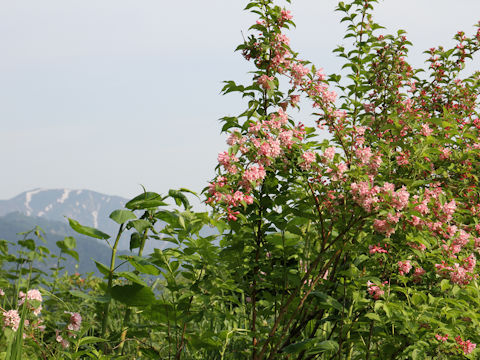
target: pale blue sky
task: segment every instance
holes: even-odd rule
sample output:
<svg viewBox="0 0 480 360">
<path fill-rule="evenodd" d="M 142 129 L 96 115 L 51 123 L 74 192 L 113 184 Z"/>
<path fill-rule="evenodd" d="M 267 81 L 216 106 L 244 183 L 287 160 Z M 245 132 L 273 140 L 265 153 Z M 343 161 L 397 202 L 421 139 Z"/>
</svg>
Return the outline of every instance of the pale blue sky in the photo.
<svg viewBox="0 0 480 360">
<path fill-rule="evenodd" d="M 187 187 L 199 192 L 214 175 L 217 154 L 226 148 L 217 119 L 225 115 L 235 115 L 242 109 L 242 101 L 234 95 L 223 97 L 219 95 L 223 80 L 244 80 L 251 67 L 234 49 L 242 40 L 242 34 L 255 18 L 241 10 L 247 2 L 238 0 L 192 0 L 176 1 L 154 0 L 17 0 L 0 2 L 0 151 L 2 155 L 0 186 L 0 199 L 10 198 L 23 191 L 38 187 L 89 189 L 109 194 L 130 197 L 141 191 L 140 183 L 152 191 L 165 192 L 170 188 Z M 422 51 L 434 45 L 449 45 L 456 30 L 473 31 L 472 25 L 480 19 L 480 0 L 385 0 L 377 7 L 376 20 L 393 32 L 400 28 L 406 29 L 413 45 L 410 62 L 419 66 L 424 59 Z M 343 26 L 339 22 L 339 14 L 333 12 L 336 0 L 293 0 L 291 7 L 298 28 L 290 34 L 292 47 L 327 72 L 337 71 L 342 64 L 330 51 L 342 42 Z M 474 67 L 480 69 L 477 58 Z"/>
</svg>

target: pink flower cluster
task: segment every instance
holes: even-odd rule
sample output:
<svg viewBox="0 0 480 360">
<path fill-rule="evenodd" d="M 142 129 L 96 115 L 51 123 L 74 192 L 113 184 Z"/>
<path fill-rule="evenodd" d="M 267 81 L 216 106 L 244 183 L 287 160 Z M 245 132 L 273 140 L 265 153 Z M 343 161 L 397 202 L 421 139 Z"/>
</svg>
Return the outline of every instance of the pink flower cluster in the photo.
<svg viewBox="0 0 480 360">
<path fill-rule="evenodd" d="M 439 334 L 436 334 L 435 337 L 438 341 L 445 342 L 448 340 L 449 335 L 447 334 L 446 334 L 443 336 Z"/>
<path fill-rule="evenodd" d="M 389 252 L 378 244 L 376 245 L 369 245 L 369 252 L 370 254 L 381 253 L 387 253 Z"/>
<path fill-rule="evenodd" d="M 405 260 L 407 261 L 400 261 L 396 264 L 398 264 L 399 274 L 401 275 L 405 275 L 409 273 L 412 268 L 412 266 L 410 260 Z"/>
<path fill-rule="evenodd" d="M 81 326 L 82 320 L 82 318 L 80 314 L 76 312 L 66 312 L 68 311 L 64 312 L 71 315 L 70 316 L 69 322 L 67 326 L 67 329 L 71 331 L 79 331 Z"/>
<path fill-rule="evenodd" d="M 20 305 L 24 304 L 25 300 L 25 299 L 30 300 L 41 302 L 43 301 L 42 296 L 39 290 L 37 289 L 32 289 L 27 291 L 27 295 L 21 291 L 19 293 L 19 299 L 18 304 Z M 38 316 L 42 309 L 42 306 L 40 305 L 36 307 L 35 307 L 31 304 L 29 304 L 30 308 L 32 309 L 34 314 Z"/>
<path fill-rule="evenodd" d="M 447 265 L 443 260 L 441 264 L 435 264 L 436 269 L 439 274 L 445 277 L 450 277 L 450 281 L 455 284 L 462 285 L 466 285 L 470 283 L 473 278 L 476 264 L 476 258 L 474 254 L 472 254 L 466 258 L 465 258 L 462 265 L 455 263 L 453 267 Z"/>
<path fill-rule="evenodd" d="M 219 154 L 218 158 L 219 166 L 225 171 L 214 181 L 209 185 L 207 204 L 224 204 L 228 220 L 236 220 L 239 212 L 233 208 L 243 205 L 253 203 L 252 191 L 261 184 L 267 173 L 266 167 L 273 166 L 277 159 L 281 159 L 278 166 L 285 167 L 285 154 L 293 149 L 294 144 L 301 141 L 305 135 L 305 130 L 302 124 L 295 126 L 289 124 L 287 112 L 280 107 L 276 112 L 269 115 L 264 120 L 250 121 L 247 134 L 243 135 L 237 130 L 231 133 L 227 140 L 230 149 Z M 304 153 L 302 166 L 308 167 L 315 158 L 314 153 Z"/>
<path fill-rule="evenodd" d="M 410 194 L 409 193 L 404 186 L 395 192 L 394 185 L 386 181 L 382 187 L 376 186 L 371 186 L 369 182 L 364 181 L 357 183 L 352 183 L 351 188 L 354 201 L 358 204 L 363 207 L 365 211 L 370 212 L 374 210 L 378 210 L 381 201 L 378 195 L 381 194 L 384 199 L 384 203 L 388 204 L 396 210 L 401 211 L 407 206 Z M 389 220 L 395 221 L 394 217 Z M 392 215 L 396 217 L 398 215 Z"/>
<path fill-rule="evenodd" d="M 18 328 L 20 324 L 20 320 L 21 320 L 17 310 L 9 310 L 3 312 L 4 322 L 4 327 L 10 327 L 13 331 L 17 331 Z"/>
<path fill-rule="evenodd" d="M 315 153 L 310 151 L 311 152 L 306 152 L 302 154 L 302 160 L 299 164 L 299 165 L 302 169 L 307 170 L 311 168 L 311 164 L 315 161 L 315 157 L 316 157 Z"/>
<path fill-rule="evenodd" d="M 369 295 L 373 297 L 373 299 L 377 300 L 382 296 L 384 295 L 384 291 L 383 289 L 384 285 L 388 283 L 386 280 L 383 284 L 380 285 L 380 286 L 370 281 L 368 281 L 367 284 L 367 290 L 369 294 Z"/>
<path fill-rule="evenodd" d="M 274 77 L 272 76 L 270 77 L 264 74 L 265 75 L 261 75 L 257 80 L 257 82 L 263 89 L 268 90 L 272 89 L 271 88 L 271 82 L 273 81 Z"/>
<path fill-rule="evenodd" d="M 82 317 L 79 313 L 75 312 L 71 312 L 65 311 L 65 313 L 70 315 L 66 329 L 66 333 L 62 337 L 62 332 L 58 329 L 55 330 L 56 336 L 56 341 L 61 344 L 61 345 L 65 350 L 70 346 L 70 342 L 64 337 L 76 338 L 77 336 L 76 332 L 78 332 L 81 328 L 82 321 Z"/>
<path fill-rule="evenodd" d="M 467 355 L 471 353 L 476 348 L 476 344 L 471 342 L 472 341 L 468 340 L 464 341 L 460 336 L 458 336 L 454 339 L 463 351 L 465 355 Z"/>
</svg>

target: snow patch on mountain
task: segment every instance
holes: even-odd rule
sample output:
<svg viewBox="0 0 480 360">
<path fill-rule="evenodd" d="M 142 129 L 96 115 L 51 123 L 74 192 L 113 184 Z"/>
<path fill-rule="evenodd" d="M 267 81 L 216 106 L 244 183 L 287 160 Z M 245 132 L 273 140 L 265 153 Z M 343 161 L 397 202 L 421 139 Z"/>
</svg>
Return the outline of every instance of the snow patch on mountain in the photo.
<svg viewBox="0 0 480 360">
<path fill-rule="evenodd" d="M 93 224 L 95 228 L 98 228 L 98 211 L 94 210 L 93 212 L 92 210 Z"/>
<path fill-rule="evenodd" d="M 69 195 L 71 191 L 71 190 L 68 189 L 64 189 L 64 191 L 62 195 L 58 200 L 57 198 L 57 202 L 62 204 L 64 203 L 67 198 L 68 200 Z"/>
<path fill-rule="evenodd" d="M 32 210 L 33 210 L 30 206 L 30 205 L 33 195 L 37 194 L 45 190 L 39 188 L 25 193 L 25 203 L 24 203 L 26 210 L 26 215 L 29 216 L 32 214 Z"/>
</svg>

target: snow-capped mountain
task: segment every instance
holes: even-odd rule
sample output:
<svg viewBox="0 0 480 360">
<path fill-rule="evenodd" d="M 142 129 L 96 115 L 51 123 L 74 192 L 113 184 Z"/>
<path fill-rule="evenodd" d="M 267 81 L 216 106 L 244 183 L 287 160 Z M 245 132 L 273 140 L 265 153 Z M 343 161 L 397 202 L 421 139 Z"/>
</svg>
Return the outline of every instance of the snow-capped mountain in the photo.
<svg viewBox="0 0 480 360">
<path fill-rule="evenodd" d="M 34 189 L 20 194 L 9 200 L 0 200 L 0 216 L 15 212 L 20 212 L 28 216 L 39 217 L 51 220 L 68 222 L 66 218 L 73 218 L 83 225 L 97 228 L 113 236 L 118 229 L 118 225 L 109 218 L 110 213 L 115 210 L 123 208 L 125 204 L 128 200 L 118 196 L 111 196 L 88 190 L 52 189 Z"/>
</svg>

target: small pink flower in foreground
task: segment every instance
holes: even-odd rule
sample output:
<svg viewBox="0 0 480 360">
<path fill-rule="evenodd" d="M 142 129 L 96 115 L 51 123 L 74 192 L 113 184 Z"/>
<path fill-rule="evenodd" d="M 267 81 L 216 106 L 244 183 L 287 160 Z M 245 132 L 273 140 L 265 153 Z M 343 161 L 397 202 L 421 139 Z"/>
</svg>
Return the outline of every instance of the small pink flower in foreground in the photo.
<svg viewBox="0 0 480 360">
<path fill-rule="evenodd" d="M 82 318 L 80 314 L 75 312 L 64 312 L 71 315 L 69 320 L 69 324 L 67 325 L 67 329 L 72 331 L 76 331 L 80 330 L 81 325 L 82 321 Z"/>
<path fill-rule="evenodd" d="M 28 293 L 26 294 L 21 291 L 19 293 L 19 299 L 18 304 L 21 305 L 25 302 L 25 298 L 28 300 L 30 300 L 42 302 L 43 300 L 42 296 L 39 290 L 37 289 L 32 289 L 26 292 Z M 38 316 L 42 309 L 42 306 L 40 305 L 36 308 L 30 305 L 30 307 L 35 315 Z"/>
<path fill-rule="evenodd" d="M 20 317 L 17 310 L 11 310 L 3 312 L 4 320 L 4 327 L 11 327 L 14 332 L 18 329 L 20 322 Z"/>
<path fill-rule="evenodd" d="M 69 346 L 69 342 L 61 336 L 59 330 L 56 330 L 56 341 L 60 343 L 64 349 L 68 348 Z"/>
</svg>

